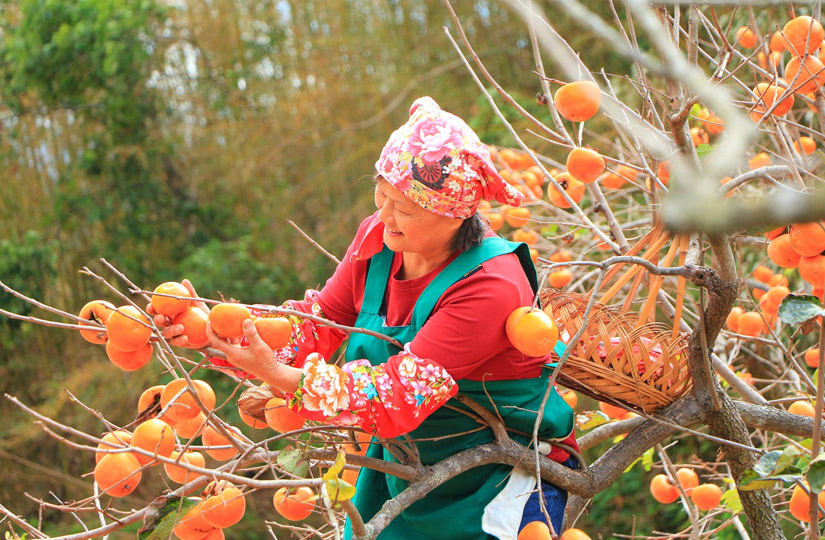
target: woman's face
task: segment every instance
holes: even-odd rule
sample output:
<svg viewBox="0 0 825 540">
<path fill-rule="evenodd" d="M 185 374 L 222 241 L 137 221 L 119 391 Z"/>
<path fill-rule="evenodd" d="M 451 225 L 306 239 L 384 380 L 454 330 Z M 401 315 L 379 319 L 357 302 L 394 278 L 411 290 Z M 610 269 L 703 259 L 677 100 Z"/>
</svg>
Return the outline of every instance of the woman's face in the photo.
<svg viewBox="0 0 825 540">
<path fill-rule="evenodd" d="M 463 220 L 439 215 L 421 207 L 409 199 L 400 191 L 382 178 L 377 177 L 375 193 L 375 204 L 379 211 L 379 218 L 385 225 L 383 241 L 390 249 L 397 252 L 412 253 L 428 258 L 435 258 L 451 252 L 450 246 Z"/>
</svg>

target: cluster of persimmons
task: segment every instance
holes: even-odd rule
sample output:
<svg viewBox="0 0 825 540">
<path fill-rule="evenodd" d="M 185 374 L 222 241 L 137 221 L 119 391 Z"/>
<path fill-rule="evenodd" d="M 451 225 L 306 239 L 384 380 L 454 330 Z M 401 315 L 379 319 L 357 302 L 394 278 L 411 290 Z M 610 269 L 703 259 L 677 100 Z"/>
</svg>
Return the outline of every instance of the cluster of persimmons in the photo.
<svg viewBox="0 0 825 540">
<path fill-rule="evenodd" d="M 214 390 L 205 380 L 176 378 L 167 384 L 149 387 L 141 395 L 137 403 L 136 425 L 133 431 L 117 430 L 104 434 L 97 450 L 94 479 L 102 493 L 115 497 L 124 497 L 138 488 L 144 468 L 162 464 L 169 482 L 187 484 L 207 473 L 205 455 L 189 448 L 194 439 L 200 436 L 202 449 L 215 461 L 227 461 L 236 457 L 240 448 L 231 438 L 241 439 L 240 431 L 234 426 L 209 421 L 208 416 L 213 415 L 217 399 Z M 208 346 L 206 323 L 210 323 L 216 334 L 229 340 L 243 337 L 242 321 L 251 318 L 264 341 L 273 349 L 285 347 L 291 335 L 292 323 L 284 317 L 254 317 L 246 306 L 232 302 L 218 303 L 208 312 L 194 305 L 188 289 L 180 283 L 170 282 L 158 285 L 151 298 L 151 310 L 183 326 L 189 347 L 198 349 Z M 113 364 L 126 371 L 133 371 L 144 366 L 153 356 L 154 330 L 147 315 L 133 305 L 117 307 L 106 301 L 96 300 L 85 304 L 78 316 L 79 322 L 91 329 L 79 331 L 88 342 L 105 345 L 107 355 Z M 180 540 L 216 540 L 224 538 L 221 530 L 236 523 L 243 517 L 246 506 L 244 490 L 226 481 L 213 481 L 207 485 L 194 505 L 186 510 L 173 530 Z M 240 419 L 255 429 L 272 429 L 283 434 L 302 428 L 305 420 L 289 408 L 282 397 L 272 397 L 263 408 L 265 421 L 252 417 L 239 408 Z M 302 487 L 295 489 L 280 488 L 273 496 L 273 506 L 282 516 L 290 520 L 304 520 L 313 512 L 317 495 L 310 487 Z M 353 471 L 344 472 L 345 481 L 354 482 Z"/>
</svg>

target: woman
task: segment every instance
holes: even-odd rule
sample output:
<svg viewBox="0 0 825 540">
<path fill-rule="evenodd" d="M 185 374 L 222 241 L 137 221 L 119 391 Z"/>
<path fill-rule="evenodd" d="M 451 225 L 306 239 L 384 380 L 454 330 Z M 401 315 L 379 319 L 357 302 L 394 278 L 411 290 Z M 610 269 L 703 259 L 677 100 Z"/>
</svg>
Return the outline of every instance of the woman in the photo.
<svg viewBox="0 0 825 540">
<path fill-rule="evenodd" d="M 531 434 L 536 414 L 548 382 L 542 367 L 548 358 L 529 358 L 514 348 L 505 335 L 505 319 L 515 308 L 532 304 L 537 288 L 536 274 L 526 246 L 499 239 L 475 212 L 482 198 L 519 206 L 523 196 L 496 173 L 489 151 L 462 119 L 441 110 L 434 100 L 426 96 L 413 102 L 409 121 L 393 133 L 376 164 L 375 191 L 376 213 L 363 221 L 342 263 L 321 291 L 308 291 L 304 301 L 290 301 L 288 307 L 317 314 L 341 324 L 374 330 L 403 342 L 403 349 L 361 332 L 349 335 L 305 320 L 295 320 L 291 345 L 273 353 L 257 335 L 251 321 L 244 323 L 248 346 L 236 346 L 211 334 L 212 346 L 226 354 L 228 361 L 289 395 L 293 408 L 309 419 L 358 426 L 385 438 L 406 435 L 415 442 L 425 465 L 433 464 L 458 452 L 493 440 L 492 432 L 457 410 L 440 407 L 459 391 L 500 414 L 509 428 Z M 494 537 L 515 540 L 519 530 L 530 521 L 542 519 L 534 475 L 496 464 L 475 468 L 443 484 L 412 505 L 380 535 L 381 540 L 418 538 L 485 539 Z M 406 481 L 371 470 L 361 469 L 355 503 L 366 522 L 386 500 L 405 489 Z M 543 418 L 541 436 L 547 440 L 563 440 L 574 448 L 572 411 L 553 390 Z M 555 531 L 560 530 L 567 494 L 547 483 L 543 488 Z M 346 363 L 340 367 L 325 362 L 347 337 Z M 573 467 L 574 461 L 563 448 L 547 446 L 550 458 Z M 375 443 L 366 455 L 391 460 L 395 458 Z M 513 435 L 526 445 L 530 437 Z"/>
</svg>

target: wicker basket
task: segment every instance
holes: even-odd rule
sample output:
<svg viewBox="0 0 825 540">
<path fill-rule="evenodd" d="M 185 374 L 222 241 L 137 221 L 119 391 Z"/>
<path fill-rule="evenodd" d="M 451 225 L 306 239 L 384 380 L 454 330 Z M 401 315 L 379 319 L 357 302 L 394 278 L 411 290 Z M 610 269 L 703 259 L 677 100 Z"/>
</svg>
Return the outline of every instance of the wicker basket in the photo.
<svg viewBox="0 0 825 540">
<path fill-rule="evenodd" d="M 586 324 L 587 328 L 571 351 L 559 374 L 558 380 L 563 385 L 606 403 L 621 404 L 638 411 L 652 413 L 670 404 L 690 389 L 692 384 L 687 361 L 688 335 L 678 331 L 684 293 L 684 281 L 679 282 L 677 314 L 671 326 L 651 320 L 656 293 L 661 285 L 661 278 L 653 276 L 646 303 L 639 313 L 629 310 L 629 300 L 621 307 L 608 306 L 603 303 L 594 303 L 586 323 L 582 319 L 588 303 L 589 295 L 551 289 L 541 291 L 541 305 L 551 308 L 561 336 L 567 342 Z M 642 280 L 641 266 L 634 266 L 616 281 L 616 286 L 600 299 L 605 302 L 619 290 L 619 286 L 635 277 L 627 299 L 632 300 Z M 668 236 L 655 233 L 648 238 L 649 250 L 642 256 L 652 261 Z M 684 254 L 688 245 L 682 239 L 673 242 L 672 248 L 661 264 L 669 265 L 681 249 Z"/>
</svg>

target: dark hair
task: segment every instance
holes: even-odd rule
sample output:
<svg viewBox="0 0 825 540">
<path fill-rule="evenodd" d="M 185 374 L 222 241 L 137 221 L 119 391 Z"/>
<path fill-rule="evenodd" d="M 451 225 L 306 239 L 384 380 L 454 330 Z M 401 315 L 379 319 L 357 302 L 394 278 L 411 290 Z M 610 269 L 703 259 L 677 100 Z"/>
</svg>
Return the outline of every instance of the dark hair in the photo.
<svg viewBox="0 0 825 540">
<path fill-rule="evenodd" d="M 468 250 L 473 247 L 480 245 L 484 239 L 486 234 L 486 225 L 480 216 L 476 213 L 469 218 L 465 219 L 460 226 L 453 240 L 451 245 L 453 252 L 463 252 Z"/>
</svg>

